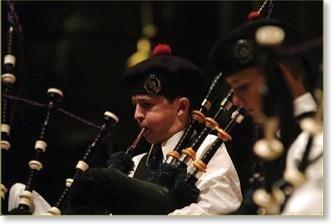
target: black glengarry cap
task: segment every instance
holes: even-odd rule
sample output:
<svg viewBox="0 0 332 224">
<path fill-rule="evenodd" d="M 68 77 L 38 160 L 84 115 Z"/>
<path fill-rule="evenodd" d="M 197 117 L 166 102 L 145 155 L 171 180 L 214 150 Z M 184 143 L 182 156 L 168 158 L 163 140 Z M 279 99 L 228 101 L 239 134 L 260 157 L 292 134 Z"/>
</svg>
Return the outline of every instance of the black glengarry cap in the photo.
<svg viewBox="0 0 332 224">
<path fill-rule="evenodd" d="M 154 96 L 177 97 L 187 97 L 191 102 L 194 108 L 199 105 L 203 98 L 207 88 L 207 81 L 201 70 L 196 65 L 185 59 L 173 55 L 169 46 L 164 44 L 160 44 L 155 47 L 152 57 L 133 66 L 126 70 L 122 78 L 129 88 L 131 94 L 146 94 Z"/>
</svg>

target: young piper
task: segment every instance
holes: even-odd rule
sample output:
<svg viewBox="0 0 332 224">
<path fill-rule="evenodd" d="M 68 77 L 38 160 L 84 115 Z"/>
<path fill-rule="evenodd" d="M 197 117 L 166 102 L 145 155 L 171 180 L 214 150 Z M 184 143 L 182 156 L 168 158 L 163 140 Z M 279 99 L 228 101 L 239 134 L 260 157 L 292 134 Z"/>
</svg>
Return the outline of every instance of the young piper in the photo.
<svg viewBox="0 0 332 224">
<path fill-rule="evenodd" d="M 206 93 L 205 78 L 198 67 L 186 60 L 172 55 L 170 47 L 166 45 L 159 45 L 154 49 L 152 58 L 146 60 L 128 69 L 124 74 L 123 79 L 130 89 L 135 110 L 134 117 L 140 127 L 145 129 L 144 136 L 151 145 L 149 153 L 139 155 L 133 158 L 134 164 L 133 178 L 128 177 L 123 178 L 124 174 L 118 172 L 111 168 L 105 169 L 91 169 L 87 171 L 73 184 L 69 200 L 69 206 L 65 214 L 104 214 L 108 212 L 115 214 L 160 214 L 185 215 L 223 214 L 236 210 L 240 205 L 242 198 L 238 176 L 224 145 L 223 144 L 208 165 L 207 172 L 197 181 L 196 186 L 191 186 L 182 180 L 176 180 L 175 187 L 179 194 L 171 200 L 167 198 L 174 189 L 169 191 L 151 184 L 151 174 L 155 174 L 168 153 L 173 150 L 190 121 L 193 108 L 198 107 Z M 197 158 L 217 137 L 210 135 L 205 139 L 197 153 Z"/>
<path fill-rule="evenodd" d="M 218 40 L 211 53 L 211 58 L 216 66 L 223 74 L 227 82 L 234 90 L 233 104 L 242 106 L 257 123 L 262 124 L 271 114 L 279 119 L 279 129 L 274 133 L 284 145 L 284 153 L 274 164 L 274 169 L 267 169 L 269 184 L 273 185 L 276 180 L 283 178 L 286 170 L 295 170 L 300 159 L 304 157 L 308 136 L 307 130 L 302 128 L 303 133 L 297 138 L 300 132 L 300 123 L 304 118 L 312 116 L 316 109 L 316 104 L 312 96 L 307 90 L 304 84 L 306 74 L 305 63 L 301 55 L 287 54 L 286 50 L 302 42 L 297 32 L 288 25 L 276 20 L 265 18 L 257 18 L 246 23 L 223 36 Z M 289 214 L 320 214 L 322 210 L 322 200 L 322 191 L 321 184 L 317 184 L 313 194 L 321 196 L 317 198 L 309 197 L 303 203 L 291 206 L 299 209 L 295 212 Z M 312 168 L 306 169 L 307 180 L 315 182 L 322 180 L 322 159 L 318 159 L 314 164 L 309 164 Z M 239 211 L 240 214 L 257 213 L 257 206 L 253 206 L 253 194 L 249 191 Z M 322 153 L 322 135 L 318 134 L 309 156 L 310 160 Z M 308 194 L 313 193 L 308 190 Z"/>
</svg>

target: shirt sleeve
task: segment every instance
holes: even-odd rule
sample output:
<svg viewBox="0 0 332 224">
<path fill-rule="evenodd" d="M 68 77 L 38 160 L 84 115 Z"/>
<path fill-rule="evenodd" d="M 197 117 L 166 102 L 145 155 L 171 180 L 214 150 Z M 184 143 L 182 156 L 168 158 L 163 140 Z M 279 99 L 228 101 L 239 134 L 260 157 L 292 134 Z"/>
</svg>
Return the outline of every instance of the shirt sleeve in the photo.
<svg viewBox="0 0 332 224">
<path fill-rule="evenodd" d="M 196 185 L 200 190 L 200 194 L 197 203 L 193 203 L 181 209 L 177 209 L 168 215 L 213 215 L 226 214 L 236 210 L 241 205 L 242 197 L 239 178 L 234 166 L 224 144 L 223 144 L 212 158 L 208 165 L 207 170 L 196 183 Z M 216 138 L 215 136 L 209 135 L 202 144 L 197 153 L 197 157 L 211 145 Z"/>
</svg>

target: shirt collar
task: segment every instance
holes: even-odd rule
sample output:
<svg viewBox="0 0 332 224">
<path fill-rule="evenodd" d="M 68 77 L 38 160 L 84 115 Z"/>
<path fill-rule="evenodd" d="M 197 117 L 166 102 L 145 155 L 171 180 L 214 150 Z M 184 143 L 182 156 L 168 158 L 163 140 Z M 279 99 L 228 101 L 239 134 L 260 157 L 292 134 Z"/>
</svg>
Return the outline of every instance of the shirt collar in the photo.
<svg viewBox="0 0 332 224">
<path fill-rule="evenodd" d="M 313 97 L 310 93 L 306 93 L 296 98 L 293 103 L 294 109 L 294 116 L 296 117 L 304 113 L 311 112 L 313 112 L 317 110 L 317 105 Z"/>
<path fill-rule="evenodd" d="M 184 130 L 183 130 L 181 131 L 180 131 L 175 134 L 168 139 L 161 143 L 161 146 L 163 154 L 163 160 L 165 160 L 168 153 L 174 150 L 177 144 L 182 136 L 184 132 Z"/>
</svg>

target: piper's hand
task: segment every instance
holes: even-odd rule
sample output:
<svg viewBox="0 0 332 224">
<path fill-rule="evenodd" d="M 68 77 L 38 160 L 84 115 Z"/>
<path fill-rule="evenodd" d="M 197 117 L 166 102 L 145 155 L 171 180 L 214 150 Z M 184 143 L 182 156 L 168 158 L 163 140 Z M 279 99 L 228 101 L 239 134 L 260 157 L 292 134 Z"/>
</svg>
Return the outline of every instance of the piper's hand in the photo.
<svg viewBox="0 0 332 224">
<path fill-rule="evenodd" d="M 200 193 L 199 189 L 193 184 L 189 183 L 188 184 L 185 180 L 186 174 L 182 172 L 178 176 L 175 181 L 174 187 L 170 189 L 167 194 L 178 206 L 178 208 L 181 208 L 193 203 L 197 202 L 198 197 Z"/>
<path fill-rule="evenodd" d="M 165 187 L 169 189 L 173 187 L 176 179 L 181 172 L 181 169 L 172 165 L 167 163 L 162 163 L 164 164 L 161 164 L 159 173 L 155 182 L 156 183 Z"/>
<path fill-rule="evenodd" d="M 130 155 L 127 154 L 123 151 L 118 151 L 120 152 L 113 153 L 110 157 L 110 163 L 109 168 L 112 168 L 117 169 L 121 172 L 128 175 L 130 171 L 132 171 L 134 167 L 134 164 Z"/>
</svg>

